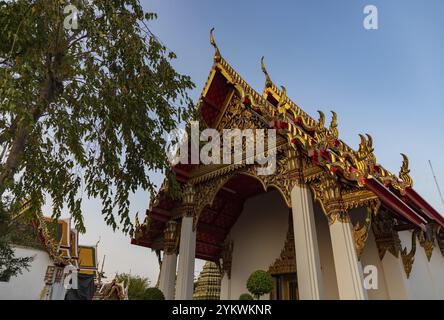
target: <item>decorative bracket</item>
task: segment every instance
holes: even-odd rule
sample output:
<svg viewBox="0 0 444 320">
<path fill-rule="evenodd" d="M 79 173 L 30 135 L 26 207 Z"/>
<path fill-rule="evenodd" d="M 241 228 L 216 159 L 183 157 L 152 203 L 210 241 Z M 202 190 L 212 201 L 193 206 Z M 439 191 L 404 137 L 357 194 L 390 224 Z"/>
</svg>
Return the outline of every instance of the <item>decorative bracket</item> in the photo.
<svg viewBox="0 0 444 320">
<path fill-rule="evenodd" d="M 371 226 L 372 216 L 372 209 L 368 207 L 367 210 L 367 214 L 364 222 L 362 226 L 363 227 L 361 227 L 359 222 L 357 222 L 355 226 L 353 228 L 353 234 L 355 241 L 356 250 L 358 258 L 359 262 L 360 261 L 366 242 L 368 238 L 368 234 Z"/>
<path fill-rule="evenodd" d="M 395 223 L 394 219 L 390 215 L 390 214 L 384 211 L 380 211 L 374 218 L 372 225 L 372 229 L 374 233 L 375 237 L 376 244 L 378 248 L 379 256 L 381 262 L 386 252 L 389 251 L 394 257 L 399 257 L 399 253 L 401 249 L 401 243 L 397 232 L 394 227 Z"/>
<path fill-rule="evenodd" d="M 234 243 L 233 244 L 233 240 L 229 240 L 227 239 L 224 244 L 224 247 L 221 255 L 222 265 L 222 276 L 225 272 L 226 273 L 228 277 L 228 279 L 232 279 L 231 278 L 232 256 Z"/>
<path fill-rule="evenodd" d="M 409 253 L 407 253 L 407 249 L 406 247 L 402 250 L 401 254 L 402 260 L 406 274 L 407 278 L 409 278 L 413 265 L 415 258 L 414 258 L 416 251 L 416 240 L 417 230 L 414 230 L 412 234 L 412 244 L 411 249 Z"/>
</svg>

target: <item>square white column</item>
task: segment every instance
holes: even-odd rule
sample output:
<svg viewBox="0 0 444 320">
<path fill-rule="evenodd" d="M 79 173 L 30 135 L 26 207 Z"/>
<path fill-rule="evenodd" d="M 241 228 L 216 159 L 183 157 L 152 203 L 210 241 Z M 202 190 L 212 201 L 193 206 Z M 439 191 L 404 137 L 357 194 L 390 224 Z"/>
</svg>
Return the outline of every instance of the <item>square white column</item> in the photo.
<svg viewBox="0 0 444 320">
<path fill-rule="evenodd" d="M 320 265 L 319 251 L 317 239 L 312 197 L 308 187 L 304 185 L 300 186 L 296 185 L 292 190 L 291 195 L 293 224 L 295 244 L 296 260 L 299 297 L 302 300 L 317 300 L 322 299 L 323 295 L 322 276 Z"/>
<path fill-rule="evenodd" d="M 179 258 L 176 293 L 176 300 L 192 300 L 194 283 L 195 252 L 196 242 L 196 233 L 193 229 L 193 216 L 183 216 L 182 220 L 179 253 Z"/>
<path fill-rule="evenodd" d="M 175 292 L 176 273 L 177 261 L 177 254 L 175 253 L 168 254 L 164 253 L 163 259 L 160 272 L 159 288 L 164 294 L 166 300 L 173 300 Z"/>
<path fill-rule="evenodd" d="M 368 300 L 367 292 L 364 288 L 363 275 L 362 267 L 356 252 L 352 230 L 352 226 L 350 222 L 335 221 L 335 222 L 329 225 L 332 244 L 333 255 L 334 259 L 338 288 L 339 296 L 341 300 Z"/>
</svg>

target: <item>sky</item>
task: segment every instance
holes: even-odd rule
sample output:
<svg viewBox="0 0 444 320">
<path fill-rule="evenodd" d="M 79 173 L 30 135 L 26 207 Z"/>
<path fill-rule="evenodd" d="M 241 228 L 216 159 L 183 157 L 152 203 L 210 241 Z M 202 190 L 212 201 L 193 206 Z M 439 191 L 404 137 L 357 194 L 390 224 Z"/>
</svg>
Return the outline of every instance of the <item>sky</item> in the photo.
<svg viewBox="0 0 444 320">
<path fill-rule="evenodd" d="M 440 212 L 444 211 L 428 162 L 431 159 L 439 183 L 444 189 L 444 152 L 442 146 L 444 138 L 443 122 L 444 112 L 444 21 L 444 1 L 440 0 L 345 0 L 253 1 L 141 0 L 145 10 L 158 13 L 158 19 L 149 23 L 150 30 L 179 57 L 173 63 L 178 72 L 189 75 L 197 86 L 190 94 L 197 102 L 213 62 L 213 50 L 209 42 L 209 30 L 215 26 L 215 38 L 222 55 L 252 87 L 261 92 L 264 85 L 264 77 L 260 68 L 260 57 L 264 55 L 267 68 L 273 83 L 286 86 L 288 96 L 317 120 L 317 110 L 322 110 L 327 115 L 331 109 L 337 112 L 340 138 L 356 149 L 359 143 L 358 133 L 372 134 L 377 161 L 397 175 L 402 161 L 401 152 L 409 156 L 414 188 Z M 147 248 L 130 245 L 130 239 L 119 231 L 114 232 L 102 221 L 100 202 L 94 199 L 85 199 L 83 205 L 87 230 L 80 238 L 81 244 L 94 244 L 100 239 L 97 256 L 101 262 L 106 254 L 104 270 L 111 279 L 116 272 L 130 272 L 150 279 L 152 283 L 156 282 L 159 270 L 155 254 Z M 142 218 L 149 202 L 148 192 L 140 190 L 130 197 L 132 217 L 138 212 Z M 367 30 L 363 27 L 364 7 L 370 4 L 378 8 L 378 30 Z M 196 276 L 201 268 L 202 261 L 196 263 Z M 161 183 L 161 178 L 157 175 L 154 180 Z"/>
</svg>

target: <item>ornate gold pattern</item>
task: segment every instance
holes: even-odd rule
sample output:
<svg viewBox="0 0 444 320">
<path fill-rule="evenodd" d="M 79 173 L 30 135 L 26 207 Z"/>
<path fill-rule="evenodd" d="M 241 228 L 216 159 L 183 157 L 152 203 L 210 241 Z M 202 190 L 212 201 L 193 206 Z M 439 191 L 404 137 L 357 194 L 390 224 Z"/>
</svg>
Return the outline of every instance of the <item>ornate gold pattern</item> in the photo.
<svg viewBox="0 0 444 320">
<path fill-rule="evenodd" d="M 199 275 L 193 295 L 193 300 L 220 300 L 221 280 L 221 275 L 218 266 L 213 262 L 207 261 L 204 265 L 202 271 Z"/>
<path fill-rule="evenodd" d="M 379 255 L 380 260 L 382 260 L 387 250 L 395 257 L 399 257 L 399 253 L 401 249 L 401 243 L 397 232 L 394 227 L 395 227 L 395 221 L 393 217 L 385 211 L 381 211 L 374 217 L 372 225 L 372 229 L 374 233 L 375 237 L 376 244 L 378 249 Z"/>
<path fill-rule="evenodd" d="M 183 188 L 182 197 L 182 204 L 180 207 L 180 213 L 182 217 L 192 217 L 196 220 L 195 207 L 195 191 L 194 186 L 190 184 L 186 184 Z"/>
<path fill-rule="evenodd" d="M 265 66 L 264 61 L 264 56 L 262 56 L 261 61 L 261 68 L 265 76 L 266 80 L 265 84 L 265 88 L 268 88 L 273 86 L 273 83 L 270 78 Z"/>
<path fill-rule="evenodd" d="M 437 228 L 436 229 L 436 238 L 438 246 L 441 252 L 442 256 L 444 256 L 444 232 L 439 232 L 441 231 L 439 227 Z"/>
<path fill-rule="evenodd" d="M 417 232 L 416 230 L 412 232 L 412 244 L 411 249 L 409 253 L 407 253 L 407 249 L 406 247 L 402 250 L 401 254 L 402 260 L 406 274 L 407 278 L 409 278 L 413 265 L 415 258 L 414 258 L 416 251 L 416 236 Z"/>
<path fill-rule="evenodd" d="M 346 223 L 350 222 L 350 218 L 348 215 L 342 198 L 341 187 L 335 177 L 327 174 L 323 174 L 319 179 L 309 184 L 313 192 L 314 198 L 319 202 L 324 213 L 327 216 L 329 224 L 332 224 L 336 221 L 338 221 Z"/>
<path fill-rule="evenodd" d="M 268 271 L 271 275 L 275 275 L 292 273 L 296 273 L 296 265 L 295 248 L 295 244 L 293 227 L 292 218 L 290 214 L 289 218 L 289 222 L 287 234 L 285 243 L 280 255 L 275 261 L 269 268 Z"/>
<path fill-rule="evenodd" d="M 226 273 L 228 277 L 228 279 L 231 279 L 232 256 L 234 244 L 233 240 L 227 239 L 224 244 L 224 246 L 223 250 L 221 254 L 222 266 L 222 275 Z"/>
<path fill-rule="evenodd" d="M 219 50 L 216 44 L 213 33 L 214 29 L 213 27 L 210 31 L 210 42 L 212 46 L 213 46 L 215 50 L 214 59 L 215 62 L 219 62 L 221 59 L 222 58 Z"/>
<path fill-rule="evenodd" d="M 430 232 L 430 236 L 428 237 L 426 233 L 422 230 L 418 232 L 418 239 L 421 246 L 424 250 L 426 254 L 428 261 L 430 261 L 433 253 L 434 245 L 434 232 Z"/>
<path fill-rule="evenodd" d="M 413 183 L 413 181 L 409 174 L 410 172 L 409 166 L 409 162 L 408 157 L 404 154 L 401 153 L 401 154 L 403 158 L 403 162 L 400 170 L 399 177 L 404 181 L 405 185 L 405 187 L 412 187 Z"/>
<path fill-rule="evenodd" d="M 168 222 L 164 231 L 164 237 L 163 241 L 164 249 L 164 254 L 177 254 L 178 252 L 179 238 L 180 240 L 179 234 L 179 230 L 177 222 L 173 220 L 168 221 Z"/>
<path fill-rule="evenodd" d="M 231 129 L 276 128 L 283 143 L 276 146 L 277 170 L 275 174 L 267 176 L 258 176 L 256 172 L 257 166 L 243 162 L 241 164 L 208 166 L 197 174 L 193 171 L 184 190 L 183 202 L 180 208 L 182 216 L 194 216 L 194 228 L 196 228 L 201 213 L 205 206 L 212 204 L 220 188 L 237 173 L 251 176 L 260 181 L 265 191 L 270 187 L 276 187 L 282 195 L 287 205 L 291 207 L 290 194 L 295 184 L 305 183 L 309 185 L 315 198 L 319 203 L 330 224 L 337 221 L 350 223 L 349 210 L 360 207 L 368 207 L 370 211 L 364 223 L 355 224 L 354 233 L 358 258 L 362 254 L 371 226 L 374 233 L 381 260 L 387 250 L 397 257 L 401 249 L 399 237 L 394 228 L 396 220 L 387 213 L 377 213 L 381 203 L 377 196 L 365 188 L 366 179 L 375 178 L 387 186 L 391 186 L 402 194 L 413 184 L 408 166 L 408 158 L 403 154 L 403 162 L 399 174 L 399 178 L 378 164 L 374 155 L 373 140 L 370 135 L 360 135 L 360 144 L 356 151 L 339 139 L 337 114 L 333 110 L 329 127 L 325 129 L 325 114 L 320 110 L 318 122 L 312 118 L 287 97 L 285 87 L 278 88 L 271 80 L 262 57 L 261 66 L 266 81 L 263 95 L 259 94 L 249 86 L 221 55 L 220 51 L 215 41 L 212 28 L 210 32 L 210 42 L 215 51 L 213 68 L 205 86 L 202 97 L 206 96 L 215 73 L 220 72 L 234 89 L 226 97 L 215 125 L 216 129 Z M 413 242 L 410 254 L 403 250 L 402 260 L 409 276 L 417 245 Z M 430 259 L 433 246 L 425 237 L 420 242 Z M 136 236 L 141 235 L 137 231 L 149 228 L 150 216 L 139 227 L 137 218 Z M 438 231 L 438 244 L 444 256 L 444 239 L 440 240 Z M 277 103 L 276 107 L 266 99 L 271 95 Z M 156 197 L 151 200 L 151 207 L 158 204 L 159 199 Z M 166 190 L 167 185 L 163 183 L 161 190 Z M 223 256 L 231 250 L 223 250 Z M 225 266 L 229 263 L 226 257 Z M 229 262 L 231 270 L 231 256 Z"/>
<path fill-rule="evenodd" d="M 364 250 L 366 242 L 368 238 L 368 233 L 370 229 L 372 217 L 372 210 L 371 208 L 367 208 L 367 215 L 363 224 L 361 228 L 359 221 L 357 222 L 355 226 L 353 228 L 353 234 L 355 241 L 355 245 L 357 253 L 358 259 L 359 261 Z"/>
</svg>

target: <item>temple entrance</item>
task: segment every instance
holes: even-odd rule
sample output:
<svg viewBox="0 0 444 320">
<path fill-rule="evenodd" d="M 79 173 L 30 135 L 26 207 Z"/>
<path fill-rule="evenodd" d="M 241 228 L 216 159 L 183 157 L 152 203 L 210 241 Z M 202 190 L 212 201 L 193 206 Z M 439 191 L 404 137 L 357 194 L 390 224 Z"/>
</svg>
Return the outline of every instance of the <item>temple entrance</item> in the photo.
<svg viewBox="0 0 444 320">
<path fill-rule="evenodd" d="M 274 300 L 299 300 L 297 281 L 296 273 L 292 273 L 290 274 L 285 274 L 273 276 L 274 284 L 274 288 L 269 299 Z"/>
<path fill-rule="evenodd" d="M 285 243 L 280 255 L 270 267 L 268 271 L 272 276 L 274 281 L 274 288 L 270 296 L 270 300 L 299 300 L 298 285 L 297 281 L 295 249 L 292 216 L 290 209 L 288 220 L 288 228 Z"/>
</svg>

